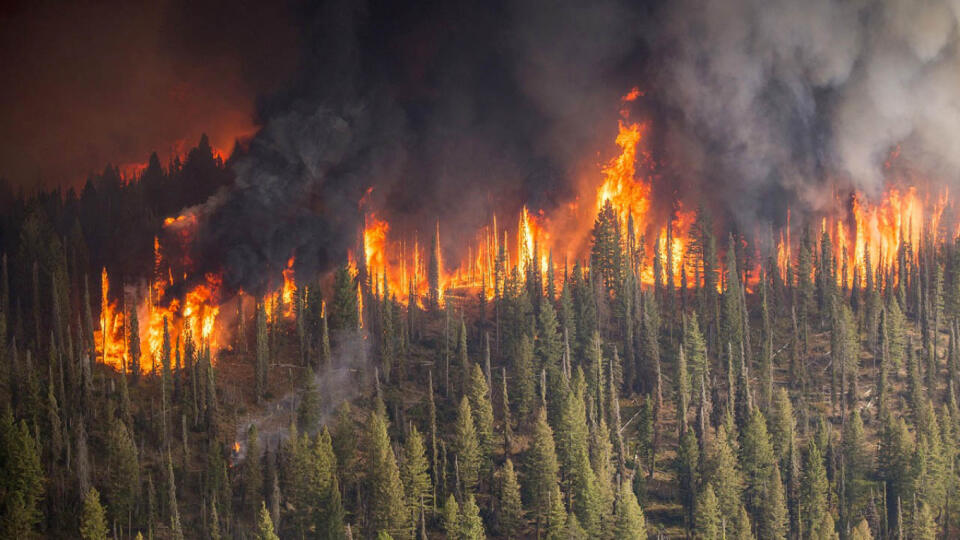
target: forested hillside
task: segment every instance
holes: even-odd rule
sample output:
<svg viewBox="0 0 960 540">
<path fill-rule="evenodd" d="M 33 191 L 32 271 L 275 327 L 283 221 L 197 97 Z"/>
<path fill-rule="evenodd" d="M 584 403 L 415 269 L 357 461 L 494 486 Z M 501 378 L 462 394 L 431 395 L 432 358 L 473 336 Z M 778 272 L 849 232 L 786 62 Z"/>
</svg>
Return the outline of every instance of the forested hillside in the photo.
<svg viewBox="0 0 960 540">
<path fill-rule="evenodd" d="M 150 277 L 154 242 L 164 218 L 206 198 L 232 177 L 204 140 L 183 162 L 162 166 L 154 157 L 142 176 L 124 180 L 109 167 L 82 191 L 6 197 L 2 234 L 4 256 L 0 284 L 0 534 L 6 538 L 612 538 L 950 538 L 960 534 L 957 465 L 960 422 L 956 391 L 960 366 L 960 245 L 934 229 L 877 260 L 850 268 L 820 227 L 802 228 L 794 259 L 761 252 L 747 237 L 719 232 L 706 210 L 698 210 L 680 266 L 658 240 L 635 237 L 632 220 L 625 228 L 609 201 L 595 218 L 589 256 L 578 261 L 532 260 L 513 266 L 503 248 L 482 288 L 442 288 L 439 255 L 429 261 L 430 296 L 387 288 L 385 279 L 346 259 L 336 271 L 299 279 L 289 296 L 272 291 L 246 291 L 250 311 L 239 301 L 229 342 L 217 345 L 187 330 L 172 338 L 165 319 L 157 358 L 141 345 L 133 309 L 120 366 L 105 364 L 97 341 L 103 320 L 101 270 L 128 284 Z"/>
</svg>

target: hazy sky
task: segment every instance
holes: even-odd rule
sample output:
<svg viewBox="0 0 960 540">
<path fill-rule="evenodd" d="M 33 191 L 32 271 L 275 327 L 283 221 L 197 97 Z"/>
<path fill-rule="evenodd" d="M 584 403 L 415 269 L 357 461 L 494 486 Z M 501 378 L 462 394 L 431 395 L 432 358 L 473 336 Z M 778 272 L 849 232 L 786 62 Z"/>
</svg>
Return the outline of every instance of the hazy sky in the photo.
<svg viewBox="0 0 960 540">
<path fill-rule="evenodd" d="M 207 132 L 214 147 L 228 153 L 236 136 L 249 134 L 254 128 L 255 97 L 280 85 L 297 62 L 297 36 L 281 3 L 230 2 L 233 11 L 225 12 L 209 1 L 123 2 L 119 1 L 66 3 L 39 0 L 5 3 L 0 9 L 0 148 L 0 175 L 21 186 L 77 184 L 91 171 L 99 171 L 108 162 L 122 167 L 144 162 L 154 149 L 165 159 L 194 145 L 203 132 Z"/>
</svg>

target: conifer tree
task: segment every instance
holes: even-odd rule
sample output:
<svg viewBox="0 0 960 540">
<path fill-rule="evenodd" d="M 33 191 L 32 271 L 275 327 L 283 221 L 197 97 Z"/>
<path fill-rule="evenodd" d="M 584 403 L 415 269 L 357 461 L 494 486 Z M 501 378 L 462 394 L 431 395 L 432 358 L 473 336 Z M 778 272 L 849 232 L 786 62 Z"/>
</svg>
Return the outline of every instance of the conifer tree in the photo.
<svg viewBox="0 0 960 540">
<path fill-rule="evenodd" d="M 380 531 L 384 531 L 394 534 L 402 533 L 407 530 L 407 514 L 404 508 L 404 493 L 399 471 L 387 432 L 387 422 L 382 413 L 375 410 L 370 414 L 365 443 L 366 459 L 367 527 L 370 535 Z"/>
<path fill-rule="evenodd" d="M 572 390 L 565 395 L 561 418 L 558 422 L 557 435 L 557 445 L 561 466 L 568 485 L 568 492 L 573 494 L 572 510 L 576 513 L 579 522 L 588 533 L 595 535 L 599 533 L 601 506 L 601 501 L 595 476 L 589 460 L 589 439 L 584 399 L 585 384 L 581 370 L 578 366 L 571 384 Z"/>
<path fill-rule="evenodd" d="M 257 516 L 257 523 L 256 540 L 280 540 L 274 530 L 274 525 L 271 519 L 270 514 L 267 510 L 265 502 L 262 501 Z"/>
<path fill-rule="evenodd" d="M 775 393 L 774 404 L 770 413 L 771 417 L 770 436 L 775 455 L 779 457 L 781 465 L 785 465 L 788 457 L 788 450 L 792 440 L 795 436 L 795 430 L 796 422 L 794 418 L 793 406 L 786 388 L 778 388 Z"/>
<path fill-rule="evenodd" d="M 530 417 L 534 409 L 536 400 L 535 373 L 533 362 L 534 351 L 531 341 L 525 334 L 521 339 L 516 351 L 514 360 L 513 387 L 511 393 L 516 401 L 514 406 L 518 415 L 518 421 L 522 421 Z"/>
<path fill-rule="evenodd" d="M 633 540 L 645 540 L 647 536 L 646 524 L 644 514 L 628 482 L 624 481 L 620 487 L 617 498 L 616 507 L 614 537 L 618 539 Z"/>
<path fill-rule="evenodd" d="M 699 456 L 698 442 L 692 430 L 687 430 L 680 438 L 680 443 L 677 458 L 677 475 L 681 498 L 685 513 L 685 519 L 688 530 L 693 527 L 696 492 L 699 481 L 699 474 L 698 470 Z"/>
<path fill-rule="evenodd" d="M 319 362 L 321 367 L 329 368 L 332 356 L 331 355 L 331 351 L 329 333 L 328 318 L 325 313 L 320 319 L 321 323 L 320 338 L 320 355 Z"/>
<path fill-rule="evenodd" d="M 724 273 L 726 287 L 723 293 L 723 315 L 721 329 L 721 336 L 724 343 L 729 344 L 735 352 L 744 345 L 744 339 L 750 337 L 744 335 L 743 321 L 745 315 L 742 310 L 740 280 L 736 257 L 736 244 L 732 233 L 729 237 Z M 731 357 L 728 362 L 733 361 Z M 738 365 L 734 367 L 739 369 Z"/>
<path fill-rule="evenodd" d="M 472 372 L 468 394 L 469 401 L 473 415 L 479 447 L 480 463 L 480 471 L 486 478 L 492 471 L 492 458 L 496 443 L 493 430 L 494 419 L 491 395 L 487 379 L 478 363 L 472 366 Z"/>
<path fill-rule="evenodd" d="M 727 534 L 731 536 L 735 523 L 732 517 L 738 514 L 741 503 L 741 497 L 744 487 L 744 481 L 730 437 L 722 425 L 713 440 L 709 461 L 709 477 L 708 482 L 713 485 L 720 509 L 721 515 L 731 517 L 727 521 Z"/>
<path fill-rule="evenodd" d="M 569 520 L 568 515 L 564 506 L 559 484 L 555 484 L 547 499 L 548 507 L 548 512 L 543 523 L 546 532 L 545 536 L 547 539 L 556 540 L 570 537 L 567 533 Z M 586 535 L 577 523 L 575 528 L 579 528 L 579 531 L 570 531 L 580 533 L 579 538 Z M 577 520 L 575 514 L 571 516 L 573 520 Z M 538 536 L 539 534 L 540 523 L 538 520 Z"/>
<path fill-rule="evenodd" d="M 767 495 L 766 499 L 762 501 L 759 519 L 757 520 L 758 538 L 785 539 L 789 526 L 789 519 L 784 487 L 782 482 L 779 468 L 775 466 L 770 469 L 770 478 L 766 487 Z"/>
<path fill-rule="evenodd" d="M 862 518 L 858 524 L 852 529 L 850 536 L 850 540 L 873 540 L 873 536 L 866 518 Z"/>
<path fill-rule="evenodd" d="M 801 511 L 801 521 L 804 534 L 811 538 L 820 539 L 832 538 L 834 532 L 828 525 L 832 526 L 832 518 L 829 524 L 823 518 L 824 514 L 829 514 L 828 499 L 828 482 L 821 452 L 815 441 L 812 438 L 807 447 L 801 491 L 800 507 Z"/>
<path fill-rule="evenodd" d="M 28 537 L 35 526 L 40 522 L 42 515 L 40 506 L 44 493 L 44 480 L 39 449 L 24 420 L 15 424 L 8 408 L 0 417 L 0 471 L 6 489 L 0 490 L 0 536 L 8 538 L 21 538 Z"/>
<path fill-rule="evenodd" d="M 906 423 L 902 417 L 896 417 L 892 414 L 887 414 L 883 420 L 883 425 L 880 435 L 878 454 L 878 474 L 885 484 L 885 497 L 887 504 L 886 513 L 889 528 L 893 525 L 900 516 L 900 511 L 897 504 L 898 499 L 912 500 L 914 483 L 913 473 L 916 450 L 912 434 L 908 430 Z"/>
<path fill-rule="evenodd" d="M 54 390 L 52 370 L 48 377 L 47 408 L 47 433 L 46 437 L 49 442 L 49 453 L 52 462 L 58 462 L 63 448 L 63 425 L 61 421 L 58 402 Z"/>
<path fill-rule="evenodd" d="M 431 486 L 429 477 L 427 473 L 428 465 L 422 436 L 416 427 L 411 425 L 404 449 L 404 459 L 400 468 L 401 479 L 404 488 L 407 511 L 412 516 L 418 516 L 424 504 L 430 501 Z"/>
<path fill-rule="evenodd" d="M 172 463 L 172 458 L 168 450 L 166 457 L 167 467 L 167 483 L 168 487 L 167 500 L 171 534 L 174 540 L 182 540 L 184 537 L 182 529 L 181 520 L 177 500 L 177 491 Z"/>
<path fill-rule="evenodd" d="M 128 522 L 136 506 L 140 485 L 139 461 L 136 447 L 130 432 L 124 423 L 117 419 L 113 423 L 107 438 L 107 488 L 106 493 L 114 524 Z"/>
<path fill-rule="evenodd" d="M 936 540 L 938 531 L 937 524 L 929 506 L 925 503 L 921 503 L 917 512 L 913 519 L 913 524 L 911 538 L 915 540 Z"/>
<path fill-rule="evenodd" d="M 486 540 L 486 535 L 483 523 L 480 517 L 473 493 L 467 494 L 463 505 L 461 506 L 458 521 L 458 533 L 457 537 L 461 540 Z"/>
<path fill-rule="evenodd" d="M 513 437 L 513 430 L 512 426 L 513 420 L 510 408 L 510 399 L 508 389 L 506 367 L 501 367 L 501 393 L 500 400 L 502 412 L 503 448 L 504 454 L 509 456 L 511 452 Z"/>
<path fill-rule="evenodd" d="M 468 354 L 467 341 L 467 333 L 465 323 L 461 315 L 461 323 L 459 329 L 457 341 L 457 358 L 460 371 L 460 375 L 458 379 L 457 387 L 464 395 L 468 393 L 472 369 Z"/>
<path fill-rule="evenodd" d="M 844 500 L 842 504 L 846 507 L 842 515 L 848 519 L 860 514 L 865 504 L 865 499 L 868 493 L 868 475 L 871 473 L 869 459 L 865 449 L 866 443 L 863 423 L 859 411 L 855 409 L 844 426 L 842 440 Z"/>
<path fill-rule="evenodd" d="M 437 442 L 438 438 L 437 417 L 433 383 L 433 370 L 428 371 L 428 416 L 430 424 L 430 468 L 432 492 L 431 493 L 431 500 L 433 504 L 433 511 L 436 512 L 438 499 L 437 490 L 439 482 L 438 465 L 438 453 Z"/>
<path fill-rule="evenodd" d="M 331 330 L 351 330 L 358 327 L 358 287 L 346 262 L 337 269 L 334 275 L 333 297 L 331 305 L 327 306 L 330 310 L 329 326 Z"/>
<path fill-rule="evenodd" d="M 482 456 L 474 422 L 472 410 L 468 398 L 464 395 L 459 406 L 454 436 L 454 449 L 456 453 L 459 467 L 460 479 L 464 492 L 473 492 L 478 482 Z"/>
<path fill-rule="evenodd" d="M 596 479 L 600 503 L 601 523 L 605 526 L 614 508 L 616 492 L 614 485 L 614 474 L 612 460 L 613 448 L 610 431 L 604 419 L 600 417 L 600 421 L 593 422 L 590 437 L 590 450 L 591 462 Z"/>
<path fill-rule="evenodd" d="M 107 540 L 108 530 L 106 516 L 106 511 L 100 502 L 99 494 L 96 489 L 91 488 L 84 497 L 80 520 L 80 536 L 85 540 Z"/>
<path fill-rule="evenodd" d="M 706 349 L 706 345 L 701 331 L 696 312 L 694 312 L 685 326 L 684 331 L 683 349 L 684 349 L 686 362 L 689 367 L 689 379 L 692 383 L 692 396 L 699 396 L 702 390 L 700 387 L 701 381 L 709 380 L 710 374 L 707 362 Z"/>
<path fill-rule="evenodd" d="M 619 219 L 610 199 L 606 200 L 595 221 L 592 233 L 592 242 L 590 262 L 591 274 L 595 273 L 600 279 L 609 298 L 613 298 L 619 289 L 622 277 L 622 251 Z"/>
<path fill-rule="evenodd" d="M 711 483 L 707 483 L 697 499 L 694 528 L 695 536 L 704 540 L 720 540 L 723 536 L 723 517 L 721 514 L 719 503 Z"/>
<path fill-rule="evenodd" d="M 776 460 L 763 415 L 759 410 L 755 409 L 743 432 L 740 453 L 740 460 L 744 477 L 744 503 L 754 520 L 759 522 L 762 516 L 761 508 L 770 496 L 769 492 L 771 469 L 776 468 Z M 766 524 L 758 523 L 764 529 Z"/>
<path fill-rule="evenodd" d="M 446 533 L 448 538 L 457 538 L 459 531 L 459 519 L 460 513 L 459 506 L 452 494 L 449 494 L 442 508 L 442 520 L 443 528 Z"/>
<path fill-rule="evenodd" d="M 552 512 L 552 505 L 559 502 L 562 509 L 562 501 L 554 501 L 550 501 L 555 492 L 559 493 L 558 475 L 558 464 L 553 434 L 552 430 L 547 422 L 545 409 L 541 408 L 537 415 L 533 430 L 530 446 L 527 452 L 526 469 L 527 488 L 530 494 L 530 507 L 540 529 L 547 521 L 549 516 Z"/>
<path fill-rule="evenodd" d="M 522 505 L 519 485 L 512 461 L 508 457 L 501 470 L 500 480 L 499 509 L 499 533 L 508 538 L 514 538 L 521 532 L 524 522 L 524 511 Z"/>
<path fill-rule="evenodd" d="M 257 502 L 261 501 L 263 484 L 262 471 L 260 464 L 260 447 L 258 437 L 258 431 L 255 424 L 251 424 L 247 431 L 246 457 L 243 464 L 242 473 L 242 500 L 245 507 L 252 513 L 255 511 Z"/>
<path fill-rule="evenodd" d="M 676 382 L 676 408 L 679 428 L 681 436 L 686 433 L 688 428 L 687 419 L 687 415 L 690 399 L 690 385 L 689 374 L 684 352 L 683 346 L 681 343 L 677 357 L 675 378 Z"/>
</svg>

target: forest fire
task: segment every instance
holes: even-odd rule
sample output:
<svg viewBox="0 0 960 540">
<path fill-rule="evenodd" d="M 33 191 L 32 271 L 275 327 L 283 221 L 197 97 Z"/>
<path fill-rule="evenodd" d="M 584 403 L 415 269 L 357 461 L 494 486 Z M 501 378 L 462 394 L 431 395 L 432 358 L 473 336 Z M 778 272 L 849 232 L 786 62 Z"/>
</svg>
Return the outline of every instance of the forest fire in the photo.
<svg viewBox="0 0 960 540">
<path fill-rule="evenodd" d="M 358 252 L 363 258 L 350 257 L 350 272 L 355 276 L 365 275 L 365 282 L 357 282 L 358 323 L 363 326 L 364 285 L 377 297 L 389 295 L 402 305 L 429 306 L 432 297 L 438 306 L 452 290 L 458 298 L 481 293 L 489 300 L 501 293 L 509 276 L 528 277 L 534 274 L 545 288 L 549 271 L 568 266 L 567 254 L 589 271 L 589 248 L 577 240 L 593 225 L 593 216 L 577 216 L 577 238 L 570 237 L 569 228 L 555 228 L 547 212 L 522 206 L 515 228 L 501 225 L 496 214 L 468 242 L 461 242 L 459 264 L 449 264 L 441 248 L 442 224 L 438 222 L 428 243 L 421 242 L 418 234 L 397 232 L 379 212 L 367 209 L 371 187 L 361 202 L 364 216 Z M 932 197 L 921 192 L 918 187 L 893 184 L 876 202 L 856 192 L 820 218 L 820 230 L 797 235 L 788 209 L 784 225 L 767 248 L 754 236 L 741 239 L 752 261 L 762 261 L 761 252 L 767 249 L 782 281 L 793 276 L 801 246 L 795 241 L 810 242 L 809 249 L 820 257 L 819 236 L 829 240 L 837 285 L 848 287 L 865 284 L 868 272 L 876 273 L 878 284 L 895 284 L 899 278 L 899 265 L 906 247 L 913 258 L 923 242 L 944 239 L 958 232 L 943 227 L 943 216 L 950 203 L 946 191 Z M 599 183 L 587 184 L 575 200 L 594 201 L 593 207 L 600 214 L 609 203 L 618 224 L 622 241 L 631 245 L 630 264 L 637 266 L 641 285 L 698 288 L 704 283 L 695 259 L 697 213 L 677 197 L 664 220 L 654 210 L 649 158 L 643 145 L 644 125 L 629 121 L 628 103 L 640 97 L 636 88 L 622 98 L 623 107 L 615 141 L 619 153 L 600 166 Z M 211 273 L 198 280 L 192 276 L 189 249 L 198 222 L 195 215 L 188 213 L 164 220 L 164 229 L 177 259 L 165 257 L 166 246 L 155 240 L 155 279 L 136 309 L 143 352 L 150 360 L 141 363 L 141 370 L 155 369 L 156 358 L 162 353 L 165 328 L 174 347 L 191 338 L 215 350 L 226 343 L 217 319 L 221 311 L 222 277 Z M 101 318 L 96 340 L 101 361 L 117 368 L 127 365 L 128 315 L 111 300 L 108 275 L 103 270 Z M 291 255 L 280 273 L 282 287 L 263 296 L 263 307 L 269 320 L 278 312 L 286 319 L 295 319 L 298 292 L 294 268 L 296 257 Z M 757 262 L 750 268 L 741 268 L 751 288 L 761 272 Z M 563 254 L 562 262 L 553 258 L 555 250 Z M 180 287 L 187 290 L 176 295 L 167 293 Z M 576 202 L 567 207 L 575 216 Z"/>
</svg>

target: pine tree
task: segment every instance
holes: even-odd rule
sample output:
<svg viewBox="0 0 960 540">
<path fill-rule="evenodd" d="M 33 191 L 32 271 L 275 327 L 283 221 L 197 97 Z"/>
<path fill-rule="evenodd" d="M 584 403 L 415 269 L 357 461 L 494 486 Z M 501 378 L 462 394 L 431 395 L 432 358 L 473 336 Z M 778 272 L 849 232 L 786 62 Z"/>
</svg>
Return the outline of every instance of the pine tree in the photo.
<svg viewBox="0 0 960 540">
<path fill-rule="evenodd" d="M 686 362 L 689 367 L 689 380 L 693 383 L 692 396 L 698 396 L 701 394 L 701 381 L 709 380 L 710 374 L 708 368 L 705 342 L 701 332 L 696 312 L 693 312 L 685 327 L 683 345 Z"/>
<path fill-rule="evenodd" d="M 644 514 L 628 482 L 624 481 L 621 484 L 617 498 L 615 518 L 616 523 L 614 531 L 614 537 L 618 539 L 630 539 L 643 540 L 647 538 L 646 524 Z"/>
<path fill-rule="evenodd" d="M 476 488 L 478 482 L 482 456 L 474 423 L 472 410 L 468 399 L 465 395 L 461 401 L 458 411 L 457 421 L 455 426 L 454 443 L 454 449 L 457 455 L 460 478 L 464 492 L 473 492 Z"/>
<path fill-rule="evenodd" d="M 723 314 L 721 331 L 722 343 L 729 344 L 732 350 L 739 351 L 744 338 L 743 331 L 743 315 L 741 308 L 739 273 L 737 269 L 735 243 L 732 233 L 729 238 L 725 269 L 725 280 L 726 288 L 723 294 Z M 733 358 L 728 358 L 728 362 L 733 362 Z"/>
<path fill-rule="evenodd" d="M 850 536 L 850 540 L 873 540 L 873 536 L 866 518 L 862 518 L 858 524 L 852 529 Z"/>
<path fill-rule="evenodd" d="M 765 501 L 770 497 L 769 488 L 769 482 L 772 469 L 776 467 L 776 460 L 768 434 L 765 419 L 759 409 L 755 409 L 743 432 L 741 445 L 740 460 L 745 481 L 744 498 L 745 505 L 755 521 L 759 521 L 762 515 L 761 508 Z M 765 524 L 757 523 L 764 529 Z"/>
<path fill-rule="evenodd" d="M 0 417 L 0 475 L 4 489 L 0 490 L 0 536 L 8 538 L 19 538 L 28 537 L 33 529 L 43 519 L 40 506 L 44 493 L 44 480 L 38 445 L 32 437 L 25 421 L 15 423 L 8 408 Z"/>
<path fill-rule="evenodd" d="M 590 437 L 590 450 L 591 462 L 596 479 L 600 503 L 601 523 L 606 534 L 608 527 L 609 517 L 614 510 L 616 491 L 614 485 L 614 473 L 612 461 L 613 448 L 610 431 L 604 419 L 600 418 L 598 422 L 593 422 Z"/>
<path fill-rule="evenodd" d="M 697 538 L 701 538 L 704 540 L 720 540 L 723 536 L 723 517 L 721 514 L 719 503 L 711 483 L 707 483 L 698 498 L 696 508 L 694 532 Z"/>
<path fill-rule="evenodd" d="M 394 535 L 407 530 L 407 514 L 404 508 L 404 493 L 399 471 L 387 431 L 387 422 L 383 415 L 375 410 L 370 414 L 365 444 L 367 462 L 366 460 L 367 524 L 369 536 L 379 531 L 387 531 Z"/>
<path fill-rule="evenodd" d="M 108 530 L 105 508 L 100 504 L 99 494 L 96 489 L 91 488 L 86 494 L 83 501 L 83 505 L 80 518 L 80 536 L 85 540 L 107 540 Z"/>
<path fill-rule="evenodd" d="M 457 538 L 459 531 L 459 519 L 460 513 L 459 506 L 452 494 L 449 494 L 442 508 L 442 520 L 443 528 L 446 533 L 448 538 Z"/>
<path fill-rule="evenodd" d="M 812 438 L 808 445 L 806 454 L 803 478 L 801 486 L 801 504 L 802 527 L 808 537 L 816 539 L 823 539 L 832 538 L 833 530 L 828 528 L 823 518 L 824 514 L 829 514 L 828 499 L 828 482 L 821 452 L 815 441 Z"/>
<path fill-rule="evenodd" d="M 757 524 L 759 538 L 784 539 L 788 531 L 789 519 L 784 488 L 781 478 L 779 467 L 773 466 L 770 471 L 770 477 L 767 487 L 767 496 L 761 505 L 760 514 Z"/>
<path fill-rule="evenodd" d="M 595 535 L 599 533 L 601 508 L 601 501 L 595 476 L 589 460 L 589 443 L 586 414 L 583 395 L 584 391 L 583 375 L 578 366 L 571 385 L 573 390 L 565 394 L 561 418 L 558 422 L 557 435 L 557 445 L 561 466 L 568 483 L 568 492 L 575 495 L 571 506 L 583 528 L 590 534 Z"/>
<path fill-rule="evenodd" d="M 404 488 L 407 511 L 412 516 L 418 516 L 424 504 L 431 500 L 431 489 L 430 478 L 427 473 L 428 466 L 423 439 L 418 429 L 411 425 L 404 449 L 404 459 L 400 468 L 400 475 Z"/>
<path fill-rule="evenodd" d="M 938 528 L 933 514 L 929 506 L 925 503 L 921 503 L 915 517 L 914 516 L 911 538 L 915 540 L 936 540 Z"/>
<path fill-rule="evenodd" d="M 464 394 L 468 393 L 472 369 L 468 353 L 467 334 L 465 322 L 461 315 L 461 322 L 458 334 L 457 343 L 458 343 L 456 352 L 460 373 L 457 386 Z"/>
<path fill-rule="evenodd" d="M 170 526 L 172 537 L 176 540 L 182 540 L 184 537 L 182 529 L 181 520 L 178 508 L 177 497 L 177 492 L 172 463 L 172 458 L 168 450 L 166 458 L 167 466 L 167 479 L 168 491 L 167 496 Z"/>
<path fill-rule="evenodd" d="M 486 539 L 486 535 L 483 523 L 479 515 L 479 509 L 475 502 L 474 495 L 471 493 L 466 496 L 464 504 L 460 507 L 460 511 L 458 521 L 458 533 L 457 537 L 461 540 L 482 540 Z"/>
<path fill-rule="evenodd" d="M 730 517 L 727 522 L 726 534 L 732 536 L 734 521 L 732 517 L 738 514 L 741 503 L 741 497 L 744 487 L 744 481 L 730 437 L 722 426 L 718 429 L 710 451 L 708 482 L 713 485 L 720 509 L 721 515 Z"/>
<path fill-rule="evenodd" d="M 543 524 L 546 531 L 546 539 L 557 540 L 568 537 L 565 531 L 568 527 L 568 515 L 564 506 L 560 489 L 559 484 L 555 484 L 552 489 L 547 498 L 548 510 Z M 581 537 L 585 535 L 580 528 Z M 576 520 L 575 513 L 571 518 Z M 540 524 L 538 520 L 538 536 Z"/>
<path fill-rule="evenodd" d="M 270 514 L 267 510 L 265 503 L 262 500 L 258 513 L 257 523 L 256 540 L 280 540 L 274 530 L 274 525 L 271 519 Z"/>
<path fill-rule="evenodd" d="M 110 506 L 113 522 L 127 522 L 135 509 L 140 488 L 139 462 L 137 454 L 137 448 L 129 431 L 124 423 L 117 419 L 113 423 L 107 439 L 107 485 L 106 493 Z"/>
<path fill-rule="evenodd" d="M 591 249 L 590 263 L 591 273 L 596 273 L 602 283 L 608 296 L 612 299 L 619 289 L 622 277 L 622 252 L 620 226 L 620 222 L 616 212 L 613 207 L 612 202 L 608 199 L 604 203 L 594 223 L 592 234 L 593 243 Z"/>
<path fill-rule="evenodd" d="M 330 309 L 329 326 L 331 330 L 351 330 L 358 327 L 358 289 L 354 278 L 351 274 L 348 264 L 344 263 L 337 270 L 334 275 L 333 297 L 331 306 L 326 306 Z"/>
<path fill-rule="evenodd" d="M 499 531 L 504 537 L 511 538 L 517 537 L 521 532 L 525 520 L 522 504 L 519 485 L 512 461 L 508 457 L 501 470 L 499 505 Z"/>
<path fill-rule="evenodd" d="M 260 502 L 262 495 L 263 480 L 262 477 L 262 470 L 260 464 L 260 449 L 258 437 L 258 431 L 255 424 L 251 424 L 247 431 L 246 459 L 243 464 L 242 471 L 242 499 L 244 506 L 248 508 L 251 513 L 255 512 L 256 506 L 256 502 Z"/>
<path fill-rule="evenodd" d="M 433 511 L 436 512 L 438 498 L 437 489 L 439 484 L 438 461 L 438 453 L 437 442 L 438 438 L 437 421 L 437 415 L 434 392 L 433 379 L 433 371 L 428 371 L 428 415 L 430 426 L 430 467 L 432 491 L 431 496 L 431 500 L 433 504 Z"/>
<path fill-rule="evenodd" d="M 327 368 L 331 367 L 331 360 L 332 356 L 331 351 L 329 333 L 328 318 L 325 314 L 320 318 L 321 322 L 320 345 L 320 354 L 319 363 L 321 367 Z"/>
<path fill-rule="evenodd" d="M 545 370 L 547 377 L 547 395 L 552 396 L 559 396 L 563 389 L 563 379 L 561 365 L 561 357 L 563 353 L 563 344 L 557 329 L 557 318 L 552 303 L 542 298 L 539 307 L 540 311 L 537 320 L 537 329 L 535 347 L 536 356 L 540 370 Z M 550 401 L 554 403 L 559 403 L 555 398 Z"/>
<path fill-rule="evenodd" d="M 480 464 L 480 469 L 484 476 L 488 476 L 492 469 L 492 458 L 496 442 L 494 438 L 493 425 L 494 421 L 493 408 L 490 391 L 486 377 L 478 364 L 473 365 L 468 395 L 479 444 Z"/>
<path fill-rule="evenodd" d="M 884 481 L 886 494 L 888 526 L 892 527 L 900 514 L 897 504 L 898 499 L 911 500 L 914 492 L 914 479 L 913 475 L 916 449 L 912 435 L 909 431 L 903 418 L 888 413 L 883 420 L 883 425 L 880 435 L 878 454 L 878 470 L 880 478 Z"/>
<path fill-rule="evenodd" d="M 856 408 L 844 426 L 842 446 L 844 482 L 844 502 L 845 510 L 842 515 L 846 517 L 859 515 L 865 505 L 868 488 L 868 476 L 872 470 L 866 450 L 866 443 L 863 423 L 858 410 Z"/>
<path fill-rule="evenodd" d="M 683 345 L 681 343 L 677 357 L 675 378 L 676 382 L 676 408 L 679 428 L 681 436 L 686 433 L 688 429 L 687 418 L 687 413 L 690 401 L 690 385 L 689 374 L 685 357 Z"/>
<path fill-rule="evenodd" d="M 530 506 L 540 528 L 546 522 L 552 511 L 551 505 L 556 504 L 550 500 L 559 489 L 558 478 L 558 464 L 553 434 L 552 430 L 547 422 L 545 409 L 541 408 L 538 413 L 533 429 L 532 439 L 527 453 L 526 472 L 529 494 Z"/>
<path fill-rule="evenodd" d="M 699 481 L 698 465 L 699 461 L 699 452 L 697 440 L 691 429 L 681 435 L 680 445 L 677 455 L 677 476 L 681 498 L 685 513 L 685 519 L 688 529 L 693 527 L 696 492 Z"/>
<path fill-rule="evenodd" d="M 519 421 L 523 421 L 530 417 L 534 409 L 536 400 L 535 373 L 533 362 L 533 346 L 529 338 L 525 335 L 522 337 L 515 353 L 512 394 L 516 400 L 514 406 L 517 411 Z"/>
<path fill-rule="evenodd" d="M 774 401 L 774 405 L 771 412 L 770 438 L 772 443 L 775 455 L 780 457 L 781 465 L 784 465 L 788 456 L 788 451 L 791 441 L 795 436 L 795 423 L 793 408 L 788 392 L 785 388 L 778 388 L 775 394 Z"/>
</svg>

